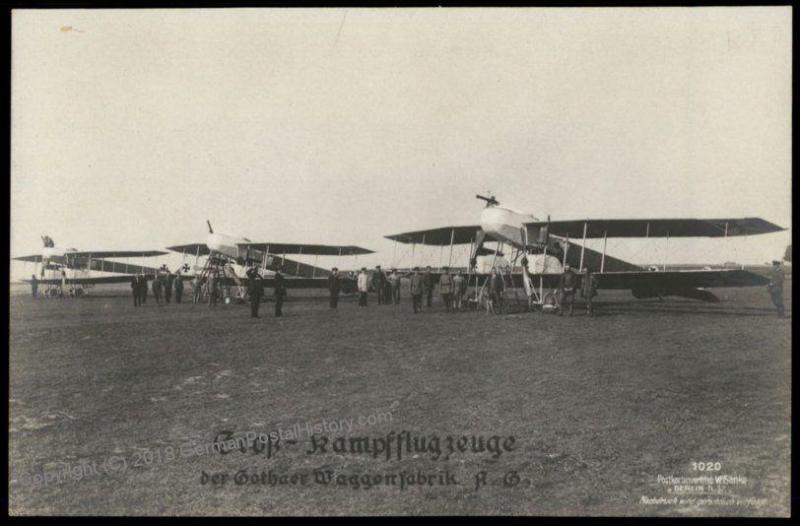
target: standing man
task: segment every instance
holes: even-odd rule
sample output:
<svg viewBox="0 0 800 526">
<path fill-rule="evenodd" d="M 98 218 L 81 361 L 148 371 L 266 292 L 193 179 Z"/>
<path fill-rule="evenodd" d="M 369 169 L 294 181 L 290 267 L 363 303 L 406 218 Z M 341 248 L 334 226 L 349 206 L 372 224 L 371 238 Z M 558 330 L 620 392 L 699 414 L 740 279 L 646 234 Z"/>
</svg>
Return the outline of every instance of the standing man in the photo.
<svg viewBox="0 0 800 526">
<path fill-rule="evenodd" d="M 453 291 L 453 278 L 449 271 L 449 267 L 446 266 L 442 268 L 443 272 L 440 277 L 439 284 L 440 293 L 446 308 L 446 312 L 451 312 Z"/>
<path fill-rule="evenodd" d="M 282 274 L 278 271 L 276 271 L 274 277 L 274 284 L 275 306 L 275 317 L 282 317 L 282 306 L 287 293 L 284 281 Z"/>
<path fill-rule="evenodd" d="M 215 269 L 213 269 L 208 272 L 207 282 L 208 300 L 208 306 L 217 306 L 218 285 L 217 274 Z"/>
<path fill-rule="evenodd" d="M 397 272 L 396 268 L 392 268 L 390 273 L 387 279 L 389 284 L 391 288 L 391 301 L 397 306 L 400 302 L 400 294 L 401 276 Z"/>
<path fill-rule="evenodd" d="M 431 267 L 427 265 L 425 272 L 423 276 L 423 282 L 425 289 L 424 288 L 426 299 L 426 305 L 429 310 L 432 306 L 432 301 L 434 285 L 434 278 L 431 272 Z"/>
<path fill-rule="evenodd" d="M 772 261 L 773 267 L 770 274 L 770 282 L 767 287 L 774 305 L 776 307 L 779 318 L 785 318 L 785 311 L 783 299 L 783 286 L 785 277 L 783 269 L 781 267 L 781 262 L 777 260 Z"/>
<path fill-rule="evenodd" d="M 593 297 L 597 295 L 597 290 L 598 284 L 596 276 L 588 268 L 584 268 L 584 274 L 581 293 L 586 302 L 587 315 L 592 316 L 593 314 Z"/>
<path fill-rule="evenodd" d="M 138 278 L 140 301 L 143 306 L 146 302 L 148 292 L 148 288 L 147 278 L 145 274 L 139 274 Z"/>
<path fill-rule="evenodd" d="M 492 311 L 495 313 L 503 313 L 505 284 L 499 268 L 495 267 L 491 276 L 489 285 L 490 287 L 490 293 L 492 304 Z"/>
<path fill-rule="evenodd" d="M 132 291 L 134 302 L 134 307 L 138 307 L 141 306 L 140 293 L 140 287 L 138 279 L 138 276 L 132 274 L 130 286 Z"/>
<path fill-rule="evenodd" d="M 174 285 L 174 290 L 176 303 L 180 304 L 182 297 L 184 285 L 183 283 L 181 270 L 179 269 L 176 275 Z"/>
<path fill-rule="evenodd" d="M 192 303 L 196 305 L 199 301 L 200 293 L 200 279 L 199 275 L 195 271 L 195 275 L 193 276 L 191 285 L 192 289 Z"/>
<path fill-rule="evenodd" d="M 166 274 L 164 277 L 164 295 L 166 303 L 170 303 L 172 295 L 172 292 L 174 284 L 174 275 L 165 267 Z"/>
<path fill-rule="evenodd" d="M 574 308 L 575 293 L 577 289 L 578 281 L 578 276 L 569 265 L 565 265 L 564 271 L 560 277 L 558 291 L 559 289 L 559 316 L 563 316 L 566 301 L 569 301 L 569 315 L 572 316 Z"/>
<path fill-rule="evenodd" d="M 36 274 L 32 274 L 31 279 L 31 290 L 33 299 L 37 299 L 38 295 L 38 280 L 35 275 Z"/>
<path fill-rule="evenodd" d="M 466 290 L 466 281 L 460 270 L 457 270 L 455 275 L 452 277 L 453 283 L 453 311 L 460 311 L 462 308 L 462 303 L 464 294 Z"/>
<path fill-rule="evenodd" d="M 385 292 L 386 277 L 383 272 L 380 265 L 377 265 L 374 272 L 372 276 L 372 286 L 376 289 L 378 305 L 382 305 L 386 302 L 386 298 L 384 298 Z"/>
<path fill-rule="evenodd" d="M 363 307 L 367 307 L 368 290 L 369 284 L 367 270 L 364 266 L 359 273 L 357 277 L 357 287 L 359 295 L 359 306 Z"/>
<path fill-rule="evenodd" d="M 161 276 L 158 271 L 155 276 L 152 284 L 152 288 L 154 296 L 158 305 L 161 305 L 162 287 L 162 281 Z"/>
<path fill-rule="evenodd" d="M 419 267 L 414 267 L 412 274 L 410 277 L 410 291 L 412 298 L 413 310 L 415 314 L 422 309 L 422 298 L 425 290 L 423 277 L 419 273 Z"/>
<path fill-rule="evenodd" d="M 251 318 L 259 318 L 259 309 L 264 289 L 264 282 L 262 277 L 258 271 L 257 267 L 253 266 L 247 272 L 248 282 L 248 286 L 247 286 L 251 309 Z"/>
<path fill-rule="evenodd" d="M 333 267 L 331 274 L 328 278 L 328 284 L 330 295 L 330 308 L 335 309 L 338 307 L 338 303 L 340 290 L 340 285 L 341 285 L 337 267 Z"/>
</svg>

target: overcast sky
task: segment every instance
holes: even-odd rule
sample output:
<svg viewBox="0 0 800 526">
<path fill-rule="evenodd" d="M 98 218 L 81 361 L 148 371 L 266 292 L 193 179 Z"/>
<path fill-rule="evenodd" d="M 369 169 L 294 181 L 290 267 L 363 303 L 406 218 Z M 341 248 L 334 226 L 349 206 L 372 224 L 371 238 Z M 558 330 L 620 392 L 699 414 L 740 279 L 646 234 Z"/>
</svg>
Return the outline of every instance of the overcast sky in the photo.
<svg viewBox="0 0 800 526">
<path fill-rule="evenodd" d="M 218 230 L 260 241 L 356 244 L 381 252 L 358 263 L 392 262 L 394 246 L 382 235 L 439 226 L 477 223 L 482 204 L 473 195 L 491 190 L 501 202 L 543 218 L 730 217 L 757 216 L 791 228 L 791 8 L 581 9 L 285 9 L 13 11 L 12 25 L 11 255 L 41 253 L 40 234 L 48 233 L 58 244 L 83 249 L 150 249 L 204 240 L 207 217 Z M 738 240 L 670 241 L 669 262 L 761 262 L 783 256 L 790 232 Z M 663 258 L 663 243 L 610 241 L 608 251 L 640 263 Z M 15 264 L 11 272 L 31 272 Z"/>
</svg>

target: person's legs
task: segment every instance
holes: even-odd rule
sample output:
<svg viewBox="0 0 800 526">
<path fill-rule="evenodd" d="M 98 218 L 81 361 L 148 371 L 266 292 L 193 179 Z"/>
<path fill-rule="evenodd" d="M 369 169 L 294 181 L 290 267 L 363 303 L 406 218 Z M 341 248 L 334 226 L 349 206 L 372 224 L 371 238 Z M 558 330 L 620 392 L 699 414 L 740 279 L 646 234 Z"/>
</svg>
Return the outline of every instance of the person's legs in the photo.
<svg viewBox="0 0 800 526">
<path fill-rule="evenodd" d="M 432 288 L 427 291 L 426 304 L 428 308 L 431 308 L 432 306 L 433 288 Z"/>
<path fill-rule="evenodd" d="M 774 290 L 770 292 L 771 298 L 773 303 L 776 308 L 779 317 L 784 317 L 785 313 L 785 309 L 784 308 L 782 290 Z"/>
<path fill-rule="evenodd" d="M 282 316 L 282 308 L 283 298 L 279 296 L 276 300 L 275 305 L 275 316 L 278 317 Z"/>
</svg>

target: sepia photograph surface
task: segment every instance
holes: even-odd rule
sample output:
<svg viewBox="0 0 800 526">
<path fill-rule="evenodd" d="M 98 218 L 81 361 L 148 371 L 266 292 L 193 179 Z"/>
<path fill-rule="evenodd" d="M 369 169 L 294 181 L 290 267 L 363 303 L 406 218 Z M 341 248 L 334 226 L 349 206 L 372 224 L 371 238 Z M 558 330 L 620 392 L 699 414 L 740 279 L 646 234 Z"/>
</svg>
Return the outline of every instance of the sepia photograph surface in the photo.
<svg viewBox="0 0 800 526">
<path fill-rule="evenodd" d="M 436 515 L 789 517 L 791 509 L 792 7 L 661 8 L 424 8 L 16 9 L 11 12 L 11 96 L 8 511 L 10 515 L 239 516 Z"/>
</svg>

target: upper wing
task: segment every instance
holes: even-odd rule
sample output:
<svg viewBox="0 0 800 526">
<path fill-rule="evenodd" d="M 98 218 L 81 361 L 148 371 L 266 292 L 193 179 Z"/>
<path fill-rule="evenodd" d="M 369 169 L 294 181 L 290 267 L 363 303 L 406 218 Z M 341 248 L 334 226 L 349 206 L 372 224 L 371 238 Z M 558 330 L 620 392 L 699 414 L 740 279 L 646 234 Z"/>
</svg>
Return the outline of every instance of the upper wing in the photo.
<svg viewBox="0 0 800 526">
<path fill-rule="evenodd" d="M 466 244 L 474 242 L 477 231 L 481 230 L 480 225 L 471 225 L 469 226 L 455 226 L 410 232 L 386 236 L 386 238 L 404 243 L 444 246 L 452 244 Z"/>
<path fill-rule="evenodd" d="M 194 243 L 192 244 L 182 245 L 167 247 L 167 249 L 172 251 L 189 254 L 190 255 L 207 255 L 211 252 L 208 247 L 205 243 Z"/>
<path fill-rule="evenodd" d="M 42 256 L 40 255 L 32 255 L 28 256 L 23 256 L 11 258 L 14 260 L 30 262 L 34 262 L 38 263 L 42 261 Z"/>
<path fill-rule="evenodd" d="M 659 237 L 716 237 L 754 235 L 780 231 L 786 229 L 760 218 L 724 218 L 718 219 L 594 219 L 526 223 L 527 227 L 544 227 L 549 225 L 549 232 L 556 235 L 567 236 L 571 238 L 583 238 L 585 225 L 587 238 L 636 238 Z"/>
<path fill-rule="evenodd" d="M 353 246 L 323 245 L 313 244 L 262 243 L 264 242 L 255 243 L 251 242 L 238 244 L 240 247 L 256 249 L 278 255 L 290 254 L 307 255 L 340 256 L 360 255 L 373 253 L 373 251 L 361 247 Z"/>
</svg>

